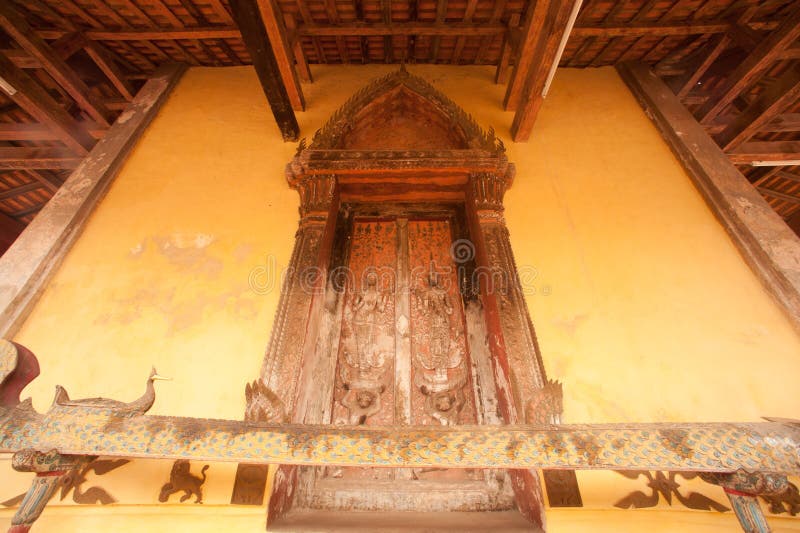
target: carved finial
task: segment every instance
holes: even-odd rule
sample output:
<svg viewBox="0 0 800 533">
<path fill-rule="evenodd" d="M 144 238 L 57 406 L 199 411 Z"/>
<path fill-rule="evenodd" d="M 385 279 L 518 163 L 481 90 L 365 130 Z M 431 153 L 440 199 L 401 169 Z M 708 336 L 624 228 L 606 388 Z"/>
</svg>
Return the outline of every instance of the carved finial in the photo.
<svg viewBox="0 0 800 533">
<path fill-rule="evenodd" d="M 295 157 L 300 156 L 302 152 L 306 149 L 307 145 L 307 140 L 304 136 L 299 142 L 296 150 Z"/>
<path fill-rule="evenodd" d="M 260 380 L 256 380 L 251 383 L 247 383 L 245 389 L 246 408 L 245 421 L 252 422 L 282 423 L 287 421 L 286 413 L 283 403 L 276 393 Z"/>
</svg>

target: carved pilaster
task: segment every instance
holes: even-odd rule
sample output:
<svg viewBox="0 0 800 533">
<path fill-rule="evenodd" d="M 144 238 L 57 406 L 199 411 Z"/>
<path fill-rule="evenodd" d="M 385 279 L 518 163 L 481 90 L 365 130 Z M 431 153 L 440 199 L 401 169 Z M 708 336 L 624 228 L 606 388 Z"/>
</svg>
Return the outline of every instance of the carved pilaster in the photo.
<svg viewBox="0 0 800 533">
<path fill-rule="evenodd" d="M 790 488 L 786 475 L 760 472 L 751 473 L 742 470 L 732 473 L 700 473 L 701 478 L 710 483 L 719 485 L 723 488 L 730 502 L 743 530 L 747 533 L 769 533 L 771 530 L 768 525 L 758 500 L 758 496 L 776 496 L 785 493 Z"/>
<path fill-rule="evenodd" d="M 503 211 L 504 211 L 503 202 L 504 195 L 510 183 L 510 179 L 506 176 L 500 176 L 494 173 L 474 173 L 470 174 L 469 183 L 469 194 L 475 210 L 479 218 L 483 222 L 492 222 L 500 224 L 504 224 Z"/>
<path fill-rule="evenodd" d="M 71 472 L 88 464 L 95 457 L 61 455 L 54 450 L 44 453 L 31 450 L 23 450 L 14 454 L 12 458 L 12 466 L 16 471 L 25 472 L 35 472 L 36 476 L 12 519 L 8 533 L 27 533 L 33 524 L 39 517 L 56 490 L 62 485 L 64 480 Z"/>
<path fill-rule="evenodd" d="M 307 176 L 291 183 L 292 187 L 296 189 L 300 197 L 300 206 L 301 224 L 312 220 L 324 223 L 328 216 L 335 195 L 336 181 L 335 175 L 314 175 Z"/>
</svg>

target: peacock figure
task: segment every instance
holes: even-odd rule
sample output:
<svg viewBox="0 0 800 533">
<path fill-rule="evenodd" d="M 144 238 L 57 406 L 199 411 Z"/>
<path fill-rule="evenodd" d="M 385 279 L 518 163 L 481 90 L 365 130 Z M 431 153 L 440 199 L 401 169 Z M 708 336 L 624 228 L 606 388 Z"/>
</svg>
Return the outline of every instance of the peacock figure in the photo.
<svg viewBox="0 0 800 533">
<path fill-rule="evenodd" d="M 128 403 L 101 397 L 71 400 L 64 386 L 57 385 L 53 405 L 82 408 L 110 410 L 117 416 L 130 417 L 144 414 L 151 408 L 155 400 L 155 391 L 154 382 L 157 380 L 168 380 L 169 378 L 159 375 L 154 366 L 147 380 L 145 393 L 138 399 Z"/>
</svg>

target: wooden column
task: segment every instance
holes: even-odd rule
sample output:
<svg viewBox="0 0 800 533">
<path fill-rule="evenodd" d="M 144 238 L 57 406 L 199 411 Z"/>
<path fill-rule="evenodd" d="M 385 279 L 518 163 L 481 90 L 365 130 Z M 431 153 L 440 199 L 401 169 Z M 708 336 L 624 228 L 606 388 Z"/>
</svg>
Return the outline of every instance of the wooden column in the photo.
<svg viewBox="0 0 800 533">
<path fill-rule="evenodd" d="M 5 280 L 0 290 L 0 336 L 8 337 L 13 335 L 24 321 L 50 277 L 62 260 L 81 231 L 92 211 L 102 197 L 141 135 L 180 78 L 185 68 L 173 65 L 162 68 L 144 85 L 128 108 L 113 125 L 53 197 L 0 260 L 0 279 Z"/>
<path fill-rule="evenodd" d="M 800 331 L 800 239 L 771 208 L 764 199 L 731 162 L 705 130 L 666 85 L 645 64 L 626 63 L 616 66 L 620 74 L 673 151 L 717 218 L 726 230 L 747 263 L 786 313 L 796 328 Z"/>
<path fill-rule="evenodd" d="M 246 45 L 254 66 L 278 127 L 285 142 L 296 141 L 299 136 L 299 127 L 293 109 L 292 100 L 289 95 L 289 88 L 285 84 L 275 50 L 270 42 L 261 13 L 260 7 L 255 0 L 231 0 L 230 4 L 235 18 L 240 28 L 242 37 Z"/>
<path fill-rule="evenodd" d="M 259 380 L 253 386 L 261 392 L 247 395 L 249 414 L 258 403 L 273 403 L 274 420 L 252 420 L 262 422 L 279 420 L 302 424 L 322 421 L 307 421 L 306 416 L 309 397 L 304 394 L 303 383 L 313 388 L 315 381 L 313 375 L 320 350 L 325 350 L 327 346 L 320 346 L 317 341 L 324 326 L 327 272 L 333 242 L 338 202 L 335 175 L 313 175 L 290 183 L 300 194 L 300 212 L 301 218 L 289 267 L 284 283 L 269 345 L 266 353 Z M 291 509 L 297 481 L 297 466 L 277 465 L 269 502 L 269 524 L 278 519 Z M 234 491 L 232 503 L 251 503 L 263 500 L 263 484 L 260 495 Z M 236 486 L 244 485 L 244 469 L 240 466 L 237 475 Z M 281 391 L 279 397 L 272 391 Z"/>
</svg>

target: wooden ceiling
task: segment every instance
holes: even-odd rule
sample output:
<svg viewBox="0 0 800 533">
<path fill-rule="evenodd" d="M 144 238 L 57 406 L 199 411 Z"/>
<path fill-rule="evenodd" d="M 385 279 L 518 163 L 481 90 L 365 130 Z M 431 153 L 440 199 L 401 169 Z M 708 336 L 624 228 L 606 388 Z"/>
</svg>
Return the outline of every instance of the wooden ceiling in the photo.
<svg viewBox="0 0 800 533">
<path fill-rule="evenodd" d="M 508 84 L 504 108 L 517 110 L 513 131 L 516 140 L 527 139 L 547 85 L 549 66 L 557 59 L 561 67 L 590 68 L 630 61 L 645 61 L 663 78 L 780 215 L 800 229 L 800 3 L 795 0 L 584 0 L 560 57 L 561 36 L 569 29 L 573 0 L 273 0 L 85 0 L 1 0 L 0 5 L 0 217 L 0 226 L 19 229 L 31 220 L 158 67 L 171 61 L 206 66 L 255 65 L 285 138 L 297 137 L 292 109 L 303 109 L 301 81 L 312 82 L 312 64 L 393 63 L 485 64 L 497 66 L 497 82 Z M 264 46 L 271 49 L 274 58 L 262 58 Z"/>
</svg>

